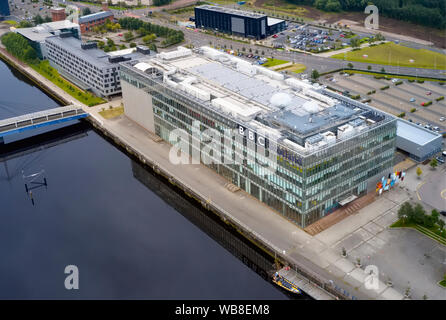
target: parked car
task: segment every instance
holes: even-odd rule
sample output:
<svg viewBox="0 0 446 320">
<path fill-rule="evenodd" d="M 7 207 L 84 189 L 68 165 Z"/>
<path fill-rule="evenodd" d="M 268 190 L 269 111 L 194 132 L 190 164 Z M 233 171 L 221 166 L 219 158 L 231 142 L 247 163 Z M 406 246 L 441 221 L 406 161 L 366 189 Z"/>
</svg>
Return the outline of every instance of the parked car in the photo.
<svg viewBox="0 0 446 320">
<path fill-rule="evenodd" d="M 278 38 L 278 36 L 279 35 L 275 34 L 271 37 L 276 38 Z"/>
<path fill-rule="evenodd" d="M 442 152 L 442 154 L 445 158 L 446 157 L 446 150 Z"/>
<path fill-rule="evenodd" d="M 431 95 L 433 93 L 431 91 L 427 91 L 426 94 L 427 95 Z"/>
<path fill-rule="evenodd" d="M 444 117 L 440 117 L 439 120 L 440 121 L 442 122 L 446 120 L 446 118 Z"/>
<path fill-rule="evenodd" d="M 441 212 L 440 210 L 440 214 L 444 216 L 446 216 L 446 211 L 442 210 Z"/>
<path fill-rule="evenodd" d="M 412 97 L 410 100 L 410 102 L 415 102 L 416 100 L 416 99 Z"/>
<path fill-rule="evenodd" d="M 435 159 L 439 162 L 443 164 L 445 163 L 445 161 L 442 157 L 438 157 L 438 155 Z"/>
</svg>

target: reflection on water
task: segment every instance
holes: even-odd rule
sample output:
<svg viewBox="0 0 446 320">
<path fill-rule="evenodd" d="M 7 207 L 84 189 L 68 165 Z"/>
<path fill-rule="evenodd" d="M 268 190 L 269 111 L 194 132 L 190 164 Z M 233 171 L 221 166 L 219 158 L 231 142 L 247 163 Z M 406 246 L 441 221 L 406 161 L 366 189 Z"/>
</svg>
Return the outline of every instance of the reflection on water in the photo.
<svg viewBox="0 0 446 320">
<path fill-rule="evenodd" d="M 242 299 L 287 299 L 286 295 L 264 280 L 272 264 L 267 258 L 218 223 L 136 163 L 84 124 L 77 125 L 0 147 L 0 292 L 0 299 Z M 11 116 L 11 107 L 16 114 L 36 111 L 42 106 L 53 107 L 58 105 L 33 86 L 18 78 L 0 61 L 0 116 Z M 44 169 L 47 187 L 33 189 L 33 206 L 26 191 L 24 176 L 29 176 Z M 65 267 L 74 264 L 79 268 L 79 291 L 64 289 Z"/>
</svg>

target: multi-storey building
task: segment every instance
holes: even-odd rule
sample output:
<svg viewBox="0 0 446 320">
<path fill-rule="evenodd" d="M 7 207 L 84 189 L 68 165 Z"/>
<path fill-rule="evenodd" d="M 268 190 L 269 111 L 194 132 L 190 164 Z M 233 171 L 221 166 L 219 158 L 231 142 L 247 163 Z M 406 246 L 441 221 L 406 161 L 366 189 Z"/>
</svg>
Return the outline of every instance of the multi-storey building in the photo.
<svg viewBox="0 0 446 320">
<path fill-rule="evenodd" d="M 53 7 L 50 9 L 52 20 L 53 22 L 60 21 L 62 21 L 66 19 L 66 17 L 65 8 L 59 7 Z"/>
<path fill-rule="evenodd" d="M 47 55 L 47 52 L 45 40 L 50 37 L 61 35 L 70 36 L 80 39 L 80 32 L 79 25 L 68 20 L 61 20 L 63 21 L 58 21 L 46 23 L 41 24 L 34 27 L 26 28 L 17 28 L 13 31 L 23 36 L 36 51 L 37 54 L 40 59 L 45 59 Z"/>
<path fill-rule="evenodd" d="M 0 18 L 3 17 L 9 16 L 10 15 L 9 0 L 0 0 Z"/>
<path fill-rule="evenodd" d="M 118 73 L 120 67 L 118 62 L 127 61 L 136 58 L 140 58 L 146 54 L 150 54 L 150 50 L 142 46 L 136 48 L 128 49 L 107 53 L 97 48 L 96 43 L 84 43 L 80 40 L 71 36 L 65 37 L 63 35 L 50 37 L 45 40 L 47 51 L 47 57 L 51 65 L 57 69 L 62 75 L 80 87 L 85 90 L 89 90 L 100 96 L 105 97 L 122 93 L 121 90 L 120 78 Z"/>
<path fill-rule="evenodd" d="M 167 141 L 176 144 L 176 138 L 171 135 L 174 129 L 182 129 L 191 135 L 190 153 L 202 151 L 209 141 L 206 129 L 215 130 L 223 135 L 228 128 L 235 131 L 234 137 L 224 142 L 230 159 L 242 159 L 231 163 L 225 163 L 218 144 L 207 156 L 215 160 L 204 164 L 300 226 L 305 227 L 349 202 L 375 188 L 377 182 L 383 175 L 392 172 L 396 135 L 396 118 L 390 115 L 348 98 L 274 71 L 208 47 L 203 47 L 193 51 L 180 47 L 177 51 L 161 53 L 149 59 L 121 63 L 121 76 L 125 114 L 130 118 Z"/>
<path fill-rule="evenodd" d="M 95 26 L 98 26 L 104 24 L 108 22 L 113 22 L 114 18 L 114 16 L 113 12 L 109 11 L 103 11 L 99 12 L 79 17 L 78 22 L 80 27 L 81 33 L 92 31 Z"/>
<path fill-rule="evenodd" d="M 217 6 L 207 5 L 203 5 L 201 6 L 195 7 L 195 26 L 198 28 L 202 28 L 211 29 L 226 33 L 249 38 L 261 39 L 278 32 L 282 31 L 286 29 L 286 24 L 284 20 L 277 19 L 268 17 L 263 14 Z"/>
</svg>

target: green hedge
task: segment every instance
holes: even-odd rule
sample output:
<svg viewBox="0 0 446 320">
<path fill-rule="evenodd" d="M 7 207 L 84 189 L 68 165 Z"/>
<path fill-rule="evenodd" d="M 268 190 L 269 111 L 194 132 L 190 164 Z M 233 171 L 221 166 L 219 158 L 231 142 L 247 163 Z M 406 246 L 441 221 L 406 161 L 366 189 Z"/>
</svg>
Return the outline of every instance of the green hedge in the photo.
<svg viewBox="0 0 446 320">
<path fill-rule="evenodd" d="M 406 113 L 405 115 L 405 112 L 403 112 L 399 114 L 398 117 L 402 118 L 405 117 Z"/>
<path fill-rule="evenodd" d="M 444 100 L 444 96 L 441 96 L 437 98 L 434 100 L 439 101 Z"/>
<path fill-rule="evenodd" d="M 429 102 L 425 102 L 423 105 L 423 107 L 426 107 L 432 104 L 432 101 L 427 101 Z"/>
<path fill-rule="evenodd" d="M 381 87 L 380 90 L 385 90 L 389 88 L 389 85 L 388 85 Z"/>
</svg>

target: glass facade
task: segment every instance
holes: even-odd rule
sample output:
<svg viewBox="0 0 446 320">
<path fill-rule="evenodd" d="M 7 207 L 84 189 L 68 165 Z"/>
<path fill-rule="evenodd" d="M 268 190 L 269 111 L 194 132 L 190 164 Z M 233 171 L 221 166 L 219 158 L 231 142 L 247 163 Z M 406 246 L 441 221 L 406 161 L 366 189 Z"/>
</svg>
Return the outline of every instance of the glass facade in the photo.
<svg viewBox="0 0 446 320">
<path fill-rule="evenodd" d="M 395 146 L 396 130 L 396 119 L 387 119 L 370 127 L 365 131 L 348 139 L 342 140 L 331 146 L 306 155 L 298 154 L 286 146 L 281 144 L 266 146 L 266 151 L 258 144 L 253 149 L 247 147 L 249 142 L 245 135 L 240 139 L 232 139 L 231 157 L 238 157 L 245 160 L 231 164 L 224 164 L 220 155 L 218 162 L 206 165 L 236 185 L 301 227 L 306 227 L 334 210 L 340 201 L 351 195 L 361 196 L 366 193 L 369 179 L 392 167 Z M 168 142 L 171 130 L 178 128 L 185 129 L 192 137 L 193 121 L 199 121 L 201 133 L 207 129 L 215 129 L 223 135 L 225 129 L 238 129 L 242 124 L 203 105 L 196 99 L 163 83 L 161 75 L 144 73 L 122 64 L 121 69 L 121 79 L 142 90 L 151 96 L 156 134 Z M 206 144 L 206 139 L 202 136 L 200 141 L 196 141 L 195 145 L 202 147 Z M 274 167 L 268 158 L 263 155 L 272 155 L 277 161 Z M 209 157 L 219 157 L 210 152 Z M 194 142 L 189 145 L 194 149 Z M 252 157 L 245 157 L 249 152 Z"/>
<path fill-rule="evenodd" d="M 206 28 L 220 31 L 221 32 L 232 34 L 239 36 L 258 39 L 264 38 L 267 36 L 266 31 L 267 18 L 265 15 L 257 17 L 251 17 L 224 12 L 218 12 L 204 8 L 196 7 L 195 10 L 195 25 L 199 28 Z"/>
</svg>

